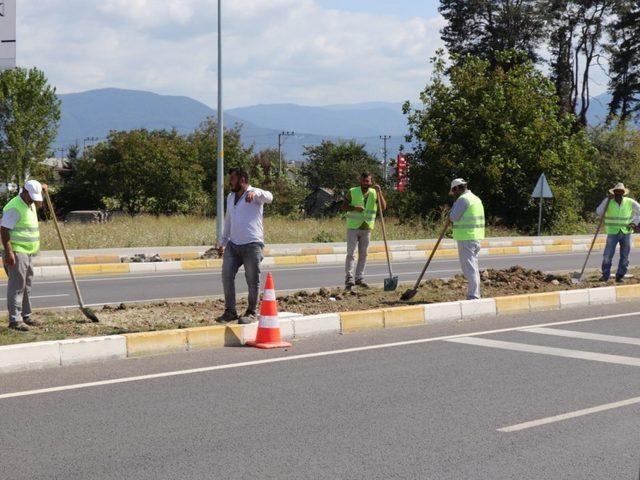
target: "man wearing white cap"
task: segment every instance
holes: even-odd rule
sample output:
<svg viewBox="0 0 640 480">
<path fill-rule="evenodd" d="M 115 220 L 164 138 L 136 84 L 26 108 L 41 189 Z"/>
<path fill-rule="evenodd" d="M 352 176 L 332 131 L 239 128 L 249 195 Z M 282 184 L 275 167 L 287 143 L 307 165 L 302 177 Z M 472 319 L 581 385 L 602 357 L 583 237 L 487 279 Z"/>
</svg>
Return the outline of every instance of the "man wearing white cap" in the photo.
<svg viewBox="0 0 640 480">
<path fill-rule="evenodd" d="M 610 190 L 608 195 L 597 208 L 597 214 L 601 217 L 604 213 L 604 222 L 607 239 L 603 257 L 601 282 L 609 280 L 613 257 L 615 253 L 617 245 L 620 244 L 620 257 L 616 274 L 616 282 L 622 283 L 627 272 L 629 263 L 629 256 L 631 248 L 631 235 L 640 220 L 640 204 L 627 196 L 629 192 L 623 183 L 619 183 Z"/>
<path fill-rule="evenodd" d="M 457 242 L 460 262 L 462 271 L 468 282 L 468 299 L 481 299 L 478 257 L 481 248 L 480 241 L 485 238 L 485 225 L 484 208 L 481 200 L 467 188 L 467 182 L 460 177 L 451 182 L 450 192 L 456 199 L 450 212 L 450 219 L 453 224 L 453 237 Z"/>
<path fill-rule="evenodd" d="M 3 209 L 3 215 L 0 224 L 0 234 L 4 251 L 3 256 L 3 266 L 8 277 L 7 296 L 7 304 L 9 316 L 9 328 L 20 331 L 28 331 L 30 326 L 38 325 L 30 317 L 32 312 L 30 300 L 30 296 L 33 274 L 32 260 L 39 250 L 40 245 L 39 228 L 36 207 L 40 205 L 43 199 L 42 191 L 48 187 L 35 180 L 30 180 L 25 183 L 18 196 L 14 197 Z"/>
</svg>

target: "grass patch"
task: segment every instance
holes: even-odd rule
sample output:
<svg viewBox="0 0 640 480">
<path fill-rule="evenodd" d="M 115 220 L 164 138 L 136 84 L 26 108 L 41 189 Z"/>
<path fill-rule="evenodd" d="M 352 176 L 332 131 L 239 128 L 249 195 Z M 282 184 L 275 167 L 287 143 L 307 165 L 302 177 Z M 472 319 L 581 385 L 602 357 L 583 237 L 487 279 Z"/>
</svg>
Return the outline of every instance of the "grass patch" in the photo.
<svg viewBox="0 0 640 480">
<path fill-rule="evenodd" d="M 76 249 L 146 247 L 153 246 L 212 246 L 215 240 L 215 219 L 187 216 L 139 216 L 135 217 L 120 217 L 104 224 L 82 224 L 74 223 L 61 225 L 68 248 Z M 291 219 L 283 217 L 265 217 L 265 241 L 270 244 L 291 243 L 320 243 L 345 241 L 346 235 L 345 221 L 339 218 L 317 219 Z M 441 225 L 430 223 L 401 224 L 396 218 L 388 218 L 386 223 L 388 239 L 393 240 L 400 240 L 434 238 L 438 235 Z M 41 226 L 42 250 L 59 250 L 59 246 L 52 222 L 42 221 Z M 488 227 L 487 236 L 512 236 L 519 235 L 518 231 L 501 228 Z M 378 225 L 372 235 L 373 240 L 382 240 L 382 232 Z"/>
</svg>

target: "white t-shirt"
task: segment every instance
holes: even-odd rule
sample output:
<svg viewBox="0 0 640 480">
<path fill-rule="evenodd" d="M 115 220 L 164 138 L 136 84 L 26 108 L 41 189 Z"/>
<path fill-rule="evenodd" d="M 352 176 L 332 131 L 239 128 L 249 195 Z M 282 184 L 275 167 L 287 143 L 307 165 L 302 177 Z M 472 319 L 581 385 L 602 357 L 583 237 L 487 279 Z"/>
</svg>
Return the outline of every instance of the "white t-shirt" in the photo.
<svg viewBox="0 0 640 480">
<path fill-rule="evenodd" d="M 20 216 L 17 210 L 12 208 L 3 213 L 1 223 L 0 221 L 0 226 L 12 230 L 18 222 L 20 220 Z"/>
<path fill-rule="evenodd" d="M 247 192 L 254 192 L 255 196 L 251 203 L 245 202 L 246 192 L 237 203 L 235 201 L 235 193 L 230 193 L 227 198 L 227 209 L 224 222 L 224 229 L 222 238 L 219 242 L 219 246 L 226 246 L 229 241 L 237 245 L 245 245 L 251 243 L 264 243 L 263 222 L 263 208 L 264 204 L 270 204 L 273 200 L 273 196 L 271 192 L 249 186 Z"/>
</svg>

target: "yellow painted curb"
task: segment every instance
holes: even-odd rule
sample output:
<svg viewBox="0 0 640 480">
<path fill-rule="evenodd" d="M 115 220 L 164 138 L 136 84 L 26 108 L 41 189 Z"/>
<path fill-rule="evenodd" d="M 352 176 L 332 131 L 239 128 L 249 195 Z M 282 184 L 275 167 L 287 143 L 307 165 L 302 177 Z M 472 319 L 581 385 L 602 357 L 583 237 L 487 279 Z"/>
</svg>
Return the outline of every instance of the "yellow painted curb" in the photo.
<svg viewBox="0 0 640 480">
<path fill-rule="evenodd" d="M 435 243 L 429 243 L 427 244 L 420 244 L 416 245 L 416 250 L 426 250 L 430 251 L 431 250 L 435 247 Z"/>
<path fill-rule="evenodd" d="M 369 253 L 368 255 L 368 259 L 371 260 L 386 260 L 386 253 L 382 252 L 374 253 Z"/>
<path fill-rule="evenodd" d="M 340 312 L 342 334 L 361 330 L 370 329 L 384 328 L 384 314 L 383 310 L 370 310 L 366 311 Z"/>
<path fill-rule="evenodd" d="M 616 291 L 616 300 L 627 299 L 634 299 L 640 297 L 640 284 L 633 285 L 621 285 L 615 287 Z"/>
<path fill-rule="evenodd" d="M 301 251 L 301 255 L 308 255 L 329 254 L 334 254 L 334 248 L 332 247 L 316 247 L 314 248 L 302 248 Z"/>
<path fill-rule="evenodd" d="M 370 253 L 376 253 L 385 252 L 385 249 L 383 245 L 376 245 L 374 246 L 370 246 L 368 250 L 369 250 Z"/>
<path fill-rule="evenodd" d="M 159 256 L 166 260 L 173 260 L 177 261 L 184 260 L 193 260 L 198 259 L 199 255 L 198 252 L 168 252 L 166 253 L 160 253 Z"/>
<path fill-rule="evenodd" d="M 516 240 L 511 242 L 511 245 L 514 247 L 529 246 L 533 246 L 534 242 L 531 240 Z"/>
<path fill-rule="evenodd" d="M 285 265 L 308 264 L 317 264 L 317 255 L 306 255 L 304 256 L 287 256 L 273 257 L 275 265 Z"/>
<path fill-rule="evenodd" d="M 220 325 L 216 326 L 195 327 L 185 329 L 187 343 L 190 349 L 213 348 L 227 346 L 238 346 L 242 344 L 242 326 L 238 325 L 232 325 L 226 326 Z"/>
<path fill-rule="evenodd" d="M 181 269 L 186 270 L 200 269 L 207 268 L 208 266 L 208 260 L 201 259 L 199 260 L 185 260 L 180 262 L 181 268 Z"/>
<path fill-rule="evenodd" d="M 221 259 L 209 259 L 207 260 L 206 260 L 208 269 L 209 268 L 221 268 L 223 263 L 223 260 Z"/>
<path fill-rule="evenodd" d="M 116 255 L 97 255 L 93 256 L 84 256 L 74 257 L 73 263 L 78 264 L 91 264 L 114 263 L 121 263 L 120 256 Z"/>
<path fill-rule="evenodd" d="M 407 306 L 405 307 L 400 307 L 385 309 L 383 310 L 384 314 L 384 327 L 387 328 L 407 326 L 420 325 L 425 324 L 424 306 Z"/>
<path fill-rule="evenodd" d="M 573 244 L 556 244 L 552 245 L 549 245 L 545 246 L 545 251 L 548 252 L 572 252 L 573 246 Z"/>
<path fill-rule="evenodd" d="M 529 295 L 529 302 L 531 311 L 550 310 L 555 310 L 560 308 L 560 292 L 546 292 L 544 293 L 533 294 Z"/>
<path fill-rule="evenodd" d="M 86 275 L 107 274 L 130 273 L 130 265 L 126 263 L 121 263 L 119 264 L 105 264 L 83 265 L 74 265 L 73 267 L 74 273 L 80 276 Z"/>
<path fill-rule="evenodd" d="M 146 332 L 129 334 L 125 334 L 127 346 L 127 356 L 130 357 L 184 351 L 187 349 L 187 334 L 185 330 L 169 330 L 167 331 Z"/>
<path fill-rule="evenodd" d="M 488 254 L 491 255 L 503 255 L 504 253 L 504 248 L 502 247 L 490 247 L 492 248 L 488 248 Z"/>
<path fill-rule="evenodd" d="M 6 272 L 5 273 L 4 269 L 0 269 L 0 279 L 5 280 L 9 279 L 8 278 Z"/>
<path fill-rule="evenodd" d="M 517 295 L 513 296 L 509 296 L 497 297 L 495 299 L 497 311 L 498 314 L 508 312 L 521 312 L 530 310 L 530 295 Z"/>
<path fill-rule="evenodd" d="M 445 257 L 454 257 L 458 255 L 458 251 L 454 249 L 445 249 L 443 250 L 439 250 L 435 252 L 434 258 Z"/>
<path fill-rule="evenodd" d="M 503 252 L 506 255 L 520 254 L 520 252 L 519 247 L 504 247 Z"/>
<path fill-rule="evenodd" d="M 571 245 L 573 244 L 573 240 L 571 239 L 556 239 L 555 241 L 554 239 L 553 245 Z"/>
</svg>

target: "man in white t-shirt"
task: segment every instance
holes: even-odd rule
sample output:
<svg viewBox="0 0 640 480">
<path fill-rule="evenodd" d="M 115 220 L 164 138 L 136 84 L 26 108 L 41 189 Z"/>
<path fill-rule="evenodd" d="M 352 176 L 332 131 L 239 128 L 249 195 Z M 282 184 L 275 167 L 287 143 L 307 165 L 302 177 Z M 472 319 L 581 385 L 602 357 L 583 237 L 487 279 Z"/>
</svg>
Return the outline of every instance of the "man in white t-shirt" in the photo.
<svg viewBox="0 0 640 480">
<path fill-rule="evenodd" d="M 217 245 L 218 252 L 223 258 L 222 277 L 225 299 L 225 313 L 216 319 L 220 323 L 226 323 L 236 320 L 241 324 L 249 324 L 257 321 L 257 315 L 256 311 L 259 293 L 260 271 L 260 265 L 263 259 L 264 240 L 263 223 L 263 205 L 272 203 L 273 195 L 267 191 L 252 187 L 249 183 L 249 177 L 248 173 L 238 168 L 232 168 L 229 172 L 231 191 L 227 198 L 226 211 L 223 234 Z M 235 278 L 240 266 L 244 266 L 246 280 L 248 288 L 248 306 L 244 315 L 238 319 L 236 303 Z"/>
</svg>

